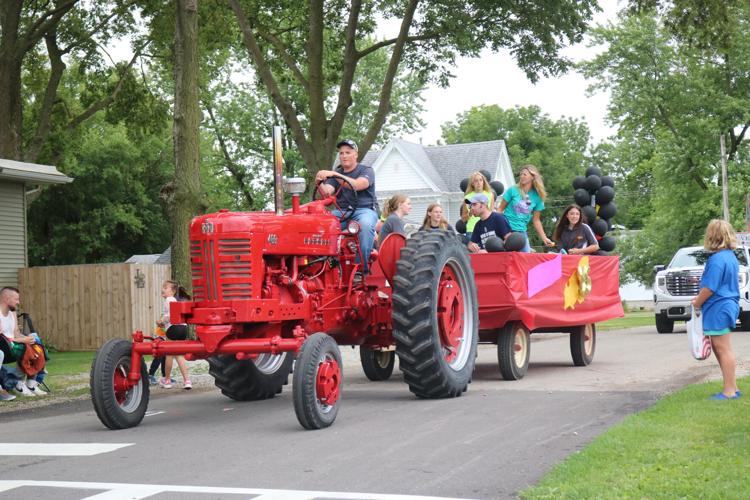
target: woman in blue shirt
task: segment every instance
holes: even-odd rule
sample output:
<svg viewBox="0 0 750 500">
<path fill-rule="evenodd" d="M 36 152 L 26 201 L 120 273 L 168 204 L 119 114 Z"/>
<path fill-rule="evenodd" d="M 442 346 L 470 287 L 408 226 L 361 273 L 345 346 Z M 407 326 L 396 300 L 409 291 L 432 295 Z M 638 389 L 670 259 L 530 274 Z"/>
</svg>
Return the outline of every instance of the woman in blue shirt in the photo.
<svg viewBox="0 0 750 500">
<path fill-rule="evenodd" d="M 498 211 L 505 215 L 513 231 L 522 233 L 527 240 L 522 252 L 531 252 L 527 231 L 528 225 L 531 221 L 534 227 L 545 246 L 554 246 L 554 242 L 546 236 L 540 217 L 542 211 L 545 207 L 546 191 L 544 187 L 543 178 L 535 166 L 531 165 L 524 165 L 519 172 L 519 180 L 518 184 L 507 189 L 503 195 Z"/>
<path fill-rule="evenodd" d="M 737 259 L 733 251 L 737 246 L 737 240 L 733 229 L 726 221 L 715 219 L 708 224 L 703 245 L 707 251 L 712 252 L 705 266 L 701 280 L 699 293 L 691 302 L 696 309 L 702 309 L 703 327 L 705 335 L 710 336 L 712 348 L 718 361 L 723 376 L 723 391 L 712 395 L 710 399 L 717 400 L 736 399 L 742 396 L 736 385 L 736 360 L 732 349 L 730 332 L 735 326 L 740 311 L 739 304 L 739 268 Z"/>
</svg>

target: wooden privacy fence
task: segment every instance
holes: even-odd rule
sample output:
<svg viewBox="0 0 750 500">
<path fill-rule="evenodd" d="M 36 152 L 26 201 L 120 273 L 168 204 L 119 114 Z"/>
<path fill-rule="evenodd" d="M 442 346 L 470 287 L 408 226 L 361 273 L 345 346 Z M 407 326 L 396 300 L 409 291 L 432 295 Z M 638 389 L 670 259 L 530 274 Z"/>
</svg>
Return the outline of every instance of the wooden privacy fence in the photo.
<svg viewBox="0 0 750 500">
<path fill-rule="evenodd" d="M 155 321 L 161 314 L 163 300 L 160 294 L 161 284 L 171 276 L 170 265 L 117 263 L 23 268 L 18 272 L 22 310 L 31 314 L 35 327 L 44 341 L 61 350 L 95 350 L 108 340 L 114 338 L 130 339 L 133 330 L 142 330 L 147 334 L 153 333 Z"/>
</svg>

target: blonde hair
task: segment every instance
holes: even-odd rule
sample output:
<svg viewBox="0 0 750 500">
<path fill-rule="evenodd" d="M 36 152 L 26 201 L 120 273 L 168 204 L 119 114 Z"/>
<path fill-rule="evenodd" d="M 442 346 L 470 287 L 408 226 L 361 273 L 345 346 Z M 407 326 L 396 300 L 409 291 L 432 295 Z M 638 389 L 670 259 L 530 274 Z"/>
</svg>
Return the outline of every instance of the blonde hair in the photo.
<svg viewBox="0 0 750 500">
<path fill-rule="evenodd" d="M 384 206 L 383 216 L 387 218 L 390 214 L 394 212 L 401 204 L 408 200 L 408 196 L 401 194 L 396 194 L 389 199 L 386 203 L 385 208 Z"/>
<path fill-rule="evenodd" d="M 431 211 L 437 207 L 443 208 L 439 203 L 433 203 L 427 206 L 426 214 L 423 221 L 422 229 L 432 229 L 431 223 L 431 219 L 430 215 Z M 438 225 L 439 229 L 448 229 L 448 223 L 443 215 Z"/>
<path fill-rule="evenodd" d="M 475 192 L 473 186 L 473 182 L 476 176 L 479 175 L 483 181 L 482 191 L 488 191 L 494 195 L 494 192 L 487 179 L 480 171 L 474 171 L 469 177 L 469 182 L 466 189 L 465 194 L 468 194 L 472 192 Z"/>
<path fill-rule="evenodd" d="M 532 181 L 533 187 L 536 191 L 540 198 L 545 202 L 547 195 L 546 190 L 544 186 L 543 178 L 539 171 L 535 166 L 531 164 L 523 165 L 519 170 L 519 175 L 524 170 L 528 170 L 531 175 L 532 173 Z"/>
<path fill-rule="evenodd" d="M 724 249 L 735 249 L 737 246 L 737 241 L 734 229 L 728 222 L 720 219 L 714 219 L 709 222 L 706 231 L 704 241 L 704 247 L 707 251 L 714 252 Z"/>
</svg>

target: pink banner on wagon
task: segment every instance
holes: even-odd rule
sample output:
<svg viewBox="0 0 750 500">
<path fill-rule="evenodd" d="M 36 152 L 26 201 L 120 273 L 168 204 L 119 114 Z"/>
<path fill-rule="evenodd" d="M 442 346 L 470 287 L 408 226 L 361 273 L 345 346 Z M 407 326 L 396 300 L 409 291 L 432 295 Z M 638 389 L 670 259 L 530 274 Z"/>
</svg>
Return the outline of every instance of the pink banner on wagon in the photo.
<svg viewBox="0 0 750 500">
<path fill-rule="evenodd" d="M 528 270 L 527 282 L 528 298 L 532 297 L 541 291 L 549 287 L 562 277 L 562 254 L 558 254 L 555 258 L 537 265 Z"/>
</svg>

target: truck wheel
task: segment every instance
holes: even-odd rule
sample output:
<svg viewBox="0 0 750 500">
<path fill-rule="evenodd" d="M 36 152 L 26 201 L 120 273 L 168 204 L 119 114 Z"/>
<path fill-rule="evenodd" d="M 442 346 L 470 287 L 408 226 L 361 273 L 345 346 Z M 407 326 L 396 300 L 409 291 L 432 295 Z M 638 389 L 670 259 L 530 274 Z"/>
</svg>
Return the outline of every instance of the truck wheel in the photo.
<svg viewBox="0 0 750 500">
<path fill-rule="evenodd" d="M 209 374 L 213 376 L 215 384 L 225 396 L 238 401 L 251 401 L 271 398 L 281 392 L 283 385 L 288 384 L 288 376 L 291 371 L 294 358 L 292 353 L 283 353 L 274 355 L 269 353 L 263 353 L 252 359 L 237 360 L 234 355 L 224 355 L 208 358 L 209 366 Z"/>
<path fill-rule="evenodd" d="M 97 352 L 92 363 L 90 375 L 90 390 L 92 402 L 96 413 L 101 422 L 107 427 L 114 430 L 128 428 L 136 426 L 141 422 L 145 414 L 150 394 L 148 375 L 145 363 L 141 363 L 141 377 L 137 384 L 128 390 L 126 384 L 131 365 L 131 342 L 121 339 L 113 339 L 106 342 Z"/>
<path fill-rule="evenodd" d="M 656 328 L 658 333 L 672 333 L 674 326 L 674 321 L 666 317 L 666 315 L 660 314 L 655 314 L 655 320 Z"/>
<path fill-rule="evenodd" d="M 477 295 L 473 272 L 467 250 L 453 234 L 445 231 L 419 231 L 412 236 L 401 251 L 393 286 L 393 331 L 400 368 L 412 393 L 422 398 L 443 398 L 460 396 L 471 380 L 477 351 L 478 327 Z"/>
<path fill-rule="evenodd" d="M 570 349 L 573 360 L 575 366 L 588 366 L 592 361 L 594 356 L 596 343 L 596 333 L 594 324 L 587 324 L 579 327 L 570 334 Z"/>
<path fill-rule="evenodd" d="M 530 332 L 521 321 L 507 323 L 498 335 L 497 350 L 499 366 L 501 374 L 504 380 L 518 380 L 524 377 L 528 368 L 530 355 Z"/>
<path fill-rule="evenodd" d="M 740 315 L 740 327 L 741 331 L 750 331 L 750 312 L 741 312 Z"/>
<path fill-rule="evenodd" d="M 379 351 L 360 346 L 359 350 L 362 367 L 367 378 L 372 381 L 384 381 L 389 379 L 393 371 L 395 363 L 395 351 Z"/>
<path fill-rule="evenodd" d="M 299 422 L 305 429 L 312 430 L 328 427 L 335 421 L 339 409 L 342 384 L 342 361 L 339 349 L 333 338 L 323 333 L 316 333 L 307 338 L 302 346 L 294 368 L 293 383 L 293 397 L 295 412 Z"/>
</svg>

